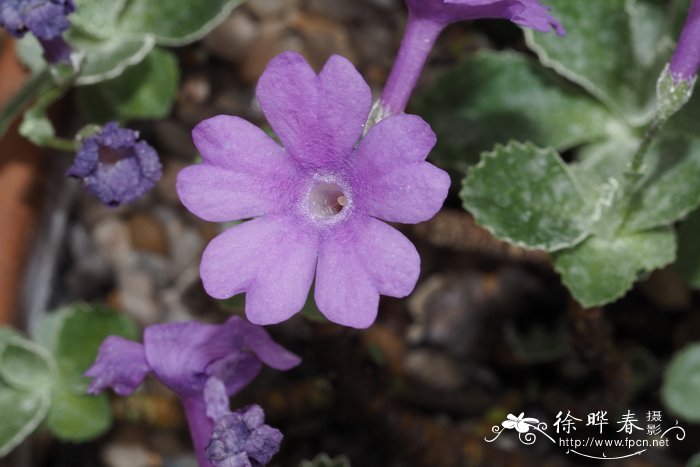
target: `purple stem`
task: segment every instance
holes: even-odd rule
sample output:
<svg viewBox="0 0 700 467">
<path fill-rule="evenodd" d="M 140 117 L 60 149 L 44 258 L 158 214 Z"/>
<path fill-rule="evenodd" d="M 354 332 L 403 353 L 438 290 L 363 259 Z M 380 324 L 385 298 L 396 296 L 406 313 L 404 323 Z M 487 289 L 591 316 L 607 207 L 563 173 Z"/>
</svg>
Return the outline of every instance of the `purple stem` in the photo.
<svg viewBox="0 0 700 467">
<path fill-rule="evenodd" d="M 688 81 L 692 79 L 697 73 L 700 62 L 700 0 L 693 0 L 685 23 L 675 51 L 672 57 L 669 67 L 669 71 L 675 82 L 683 80 Z"/>
<path fill-rule="evenodd" d="M 209 443 L 213 432 L 213 422 L 206 416 L 206 406 L 204 400 L 201 395 L 189 396 L 191 397 L 182 398 L 182 402 L 189 427 L 194 447 L 200 467 L 213 467 L 207 458 L 205 450 Z"/>
<path fill-rule="evenodd" d="M 437 38 L 445 26 L 437 21 L 422 18 L 418 18 L 413 15 L 409 14 L 406 30 L 395 62 L 380 99 L 381 104 L 387 115 L 397 114 L 403 112 L 414 89 L 424 66 Z"/>
</svg>

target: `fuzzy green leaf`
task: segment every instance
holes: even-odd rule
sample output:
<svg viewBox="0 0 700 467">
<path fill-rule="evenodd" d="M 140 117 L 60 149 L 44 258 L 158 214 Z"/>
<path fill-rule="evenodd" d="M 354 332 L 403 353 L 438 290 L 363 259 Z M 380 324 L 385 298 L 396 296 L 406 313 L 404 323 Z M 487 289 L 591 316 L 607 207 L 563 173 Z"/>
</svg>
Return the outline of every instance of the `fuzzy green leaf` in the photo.
<svg viewBox="0 0 700 467">
<path fill-rule="evenodd" d="M 137 330 L 133 322 L 126 316 L 100 307 L 82 304 L 67 307 L 54 313 L 45 326 L 52 326 L 50 330 L 44 329 L 38 334 L 44 341 L 54 345 L 48 348 L 56 358 L 61 378 L 64 383 L 72 385 L 76 391 L 82 393 L 87 382 L 83 374 L 94 362 L 100 345 L 107 336 L 116 335 L 135 340 L 137 336 Z"/>
<path fill-rule="evenodd" d="M 696 137 L 700 134 L 700 91 L 695 90 L 688 103 L 684 106 L 675 114 L 671 116 L 663 130 L 665 134 L 679 134 L 687 136 Z"/>
<path fill-rule="evenodd" d="M 137 64 L 142 61 L 155 45 L 155 37 L 148 35 L 140 37 L 115 36 L 106 40 L 96 39 L 73 31 L 66 35 L 68 39 L 75 48 L 84 52 L 84 62 L 76 81 L 76 85 L 89 85 L 117 77 L 129 67 Z"/>
<path fill-rule="evenodd" d="M 176 98 L 179 80 L 179 70 L 175 56 L 170 52 L 160 48 L 154 48 L 143 61 L 127 70 L 116 78 L 93 85 L 78 88 L 77 95 L 79 105 L 84 111 L 90 121 L 102 123 L 112 120 L 147 119 L 155 119 L 164 117 L 169 113 Z"/>
<path fill-rule="evenodd" d="M 539 149 L 533 145 L 512 142 L 505 146 L 497 146 L 492 152 L 483 154 L 481 162 L 472 169 L 464 180 L 461 195 L 465 208 L 473 214 L 478 223 L 486 228 L 499 238 L 529 248 L 555 251 L 575 245 L 588 236 L 592 211 L 591 204 L 586 201 L 569 169 L 553 149 Z"/>
<path fill-rule="evenodd" d="M 29 391 L 42 390 L 49 391 L 54 383 L 55 373 L 55 364 L 50 354 L 46 350 L 30 341 L 20 337 L 12 337 L 6 341 L 0 354 L 0 377 L 8 384 L 20 389 Z"/>
<path fill-rule="evenodd" d="M 700 344 L 696 343 L 685 347 L 674 356 L 667 368 L 661 391 L 662 400 L 672 413 L 679 417 L 696 423 L 700 421 L 700 402 L 697 397 L 700 392 Z"/>
<path fill-rule="evenodd" d="M 32 433 L 45 417 L 51 402 L 49 391 L 29 392 L 17 389 L 7 384 L 0 379 L 0 414 L 2 414 L 2 423 L 0 423 L 0 458 L 7 454 Z"/>
<path fill-rule="evenodd" d="M 464 59 L 441 76 L 417 101 L 416 113 L 423 115 L 439 136 L 437 148 L 432 157 L 437 157 L 440 162 L 458 166 L 475 163 L 480 152 L 490 149 L 497 143 L 505 143 L 510 140 L 526 140 L 540 146 L 550 146 L 560 150 L 602 138 L 624 125 L 609 113 L 606 108 L 586 93 L 522 54 L 483 52 L 474 57 Z"/>
<path fill-rule="evenodd" d="M 562 280 L 577 301 L 585 307 L 599 306 L 613 301 L 621 297 L 629 290 L 640 275 L 670 264 L 676 257 L 676 241 L 672 231 L 664 228 L 637 233 L 620 235 L 613 238 L 603 238 L 599 236 L 593 236 L 573 248 L 556 253 L 554 257 L 555 268 L 562 275 Z"/>
<path fill-rule="evenodd" d="M 664 31 L 664 15 L 658 14 L 658 9 L 645 0 L 611 0 L 587 2 L 566 0 L 549 0 L 548 5 L 566 28 L 568 34 L 563 39 L 550 34 L 536 34 L 526 29 L 526 38 L 529 45 L 537 54 L 544 65 L 550 67 L 563 76 L 579 84 L 634 124 L 640 124 L 649 120 L 653 112 L 656 80 L 666 61 L 671 42 L 660 37 L 660 31 Z"/>
<path fill-rule="evenodd" d="M 111 426 L 112 416 L 108 398 L 106 394 L 95 396 L 84 394 L 78 394 L 65 390 L 59 390 L 54 395 L 53 403 L 48 414 L 47 423 L 48 428 L 61 439 L 76 442 L 82 442 L 93 439 L 102 434 Z"/>
<path fill-rule="evenodd" d="M 75 441 L 88 440 L 100 435 L 111 426 L 111 415 L 105 396 L 93 397 L 85 394 L 88 381 L 83 375 L 95 360 L 100 345 L 108 335 L 117 335 L 131 339 L 137 339 L 137 329 L 133 322 L 125 316 L 102 308 L 83 304 L 78 304 L 63 309 L 49 315 L 40 323 L 37 336 L 41 343 L 51 350 L 57 361 L 59 376 L 49 417 L 49 426 L 59 438 Z"/>
<path fill-rule="evenodd" d="M 127 3 L 121 16 L 118 28 L 121 34 L 128 35 L 143 35 L 150 34 L 154 35 L 158 43 L 166 45 L 180 45 L 192 42 L 202 37 L 226 17 L 234 7 L 240 4 L 243 0 L 162 0 L 158 1 L 148 0 L 132 0 Z"/>
<path fill-rule="evenodd" d="M 45 350 L 11 330 L 0 328 L 0 414 L 2 414 L 0 426 L 0 457 L 5 455 L 32 433 L 45 417 L 51 402 L 51 393 L 56 378 L 55 364 L 51 356 Z"/>
<path fill-rule="evenodd" d="M 76 0 L 76 11 L 69 18 L 73 26 L 77 27 L 90 34 L 102 38 L 109 38 L 113 36 L 115 32 L 117 22 L 120 14 L 123 10 L 127 0 Z"/>
<path fill-rule="evenodd" d="M 675 138 L 659 140 L 651 147 L 645 159 L 646 174 L 640 184 L 637 194 L 631 203 L 629 216 L 623 229 L 632 232 L 641 231 L 655 227 L 669 225 L 686 216 L 700 205 L 700 140 Z"/>
</svg>

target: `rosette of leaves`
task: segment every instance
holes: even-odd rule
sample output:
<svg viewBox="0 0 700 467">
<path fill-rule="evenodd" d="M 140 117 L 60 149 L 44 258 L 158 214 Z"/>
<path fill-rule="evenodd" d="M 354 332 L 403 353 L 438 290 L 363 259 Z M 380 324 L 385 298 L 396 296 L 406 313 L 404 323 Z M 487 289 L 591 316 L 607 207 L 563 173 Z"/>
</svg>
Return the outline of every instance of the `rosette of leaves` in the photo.
<svg viewBox="0 0 700 467">
<path fill-rule="evenodd" d="M 700 99 L 697 95 L 681 111 L 673 115 L 645 153 L 641 171 L 630 173 L 630 164 L 657 112 L 657 80 L 669 59 L 690 1 L 618 0 L 587 2 L 552 0 L 547 2 L 568 32 L 565 38 L 525 31 L 526 41 L 539 60 L 520 54 L 486 52 L 466 59 L 442 75 L 418 102 L 419 112 L 426 116 L 438 135 L 438 147 L 433 157 L 438 163 L 467 171 L 461 194 L 464 206 L 480 223 L 497 237 L 527 248 L 550 251 L 555 267 L 574 297 L 585 307 L 602 305 L 622 297 L 640 276 L 675 261 L 679 242 L 673 227 L 700 205 L 700 131 Z M 700 219 L 681 238 L 681 250 L 686 248 L 683 238 L 699 237 Z M 695 240 L 694 268 L 700 284 L 700 251 Z M 560 154 L 572 155 L 573 162 L 567 163 Z M 486 149 L 477 165 L 475 156 Z M 659 82 L 661 93 L 668 83 Z"/>
<path fill-rule="evenodd" d="M 38 145 L 54 137 L 54 131 L 46 115 L 46 108 L 72 86 L 77 86 L 76 96 L 78 105 L 90 122 L 101 123 L 114 120 L 122 121 L 133 119 L 156 119 L 168 115 L 176 97 L 179 80 L 179 70 L 174 54 L 164 47 L 185 45 L 202 37 L 225 18 L 235 6 L 244 0 L 76 0 L 77 10 L 68 17 L 72 25 L 65 37 L 75 51 L 75 67 L 62 66 L 59 74 L 55 68 L 52 73 L 48 73 L 37 41 L 29 35 L 19 43 L 20 56 L 36 75 L 52 83 L 39 88 L 40 100 L 26 115 L 20 132 Z"/>
<path fill-rule="evenodd" d="M 76 305 L 47 315 L 40 323 L 35 341 L 28 340 L 15 331 L 0 327 L 0 411 L 3 415 L 3 421 L 0 425 L 0 457 L 4 456 L 28 436 L 43 422 L 54 435 L 61 439 L 78 442 L 94 438 L 105 432 L 111 425 L 112 419 L 109 402 L 106 395 L 98 396 L 86 395 L 89 380 L 82 375 L 92 363 L 103 339 L 109 335 L 120 335 L 134 340 L 138 331 L 135 326 L 127 317 L 110 311 L 85 305 Z"/>
</svg>

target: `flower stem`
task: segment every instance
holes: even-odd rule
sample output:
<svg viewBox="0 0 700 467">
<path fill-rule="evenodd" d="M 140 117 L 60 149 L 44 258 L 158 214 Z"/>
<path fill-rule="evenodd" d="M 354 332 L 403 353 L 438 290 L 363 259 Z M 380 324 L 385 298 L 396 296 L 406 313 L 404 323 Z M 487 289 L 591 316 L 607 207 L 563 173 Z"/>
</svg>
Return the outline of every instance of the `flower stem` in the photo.
<svg viewBox="0 0 700 467">
<path fill-rule="evenodd" d="M 68 139 L 64 138 L 55 137 L 43 140 L 41 146 L 47 147 L 53 149 L 61 151 L 73 153 L 77 151 L 78 146 L 75 140 Z"/>
<path fill-rule="evenodd" d="M 213 467 L 207 458 L 205 450 L 209 443 L 213 430 L 213 422 L 207 417 L 205 403 L 201 395 L 198 395 L 182 398 L 182 402 L 189 427 L 194 447 L 200 467 Z"/>
<path fill-rule="evenodd" d="M 51 84 L 52 80 L 51 75 L 47 68 L 42 71 L 34 75 L 6 105 L 0 112 L 0 138 L 17 116 L 38 94 L 42 92 L 47 85 Z"/>
<path fill-rule="evenodd" d="M 436 21 L 415 17 L 409 14 L 408 22 L 397 57 L 380 99 L 379 106 L 384 117 L 403 112 L 416 85 L 429 54 L 444 26 Z"/>
</svg>

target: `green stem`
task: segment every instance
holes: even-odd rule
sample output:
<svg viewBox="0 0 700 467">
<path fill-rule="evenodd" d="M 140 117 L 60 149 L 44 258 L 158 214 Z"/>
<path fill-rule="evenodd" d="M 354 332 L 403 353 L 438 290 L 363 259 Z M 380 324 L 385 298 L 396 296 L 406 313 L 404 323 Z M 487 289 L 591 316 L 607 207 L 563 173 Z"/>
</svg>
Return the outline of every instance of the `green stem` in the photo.
<svg viewBox="0 0 700 467">
<path fill-rule="evenodd" d="M 57 137 L 46 139 L 41 142 L 41 146 L 53 149 L 66 152 L 76 152 L 78 148 L 76 141 L 68 139 Z"/>
<path fill-rule="evenodd" d="M 33 99 L 49 84 L 53 81 L 49 69 L 45 69 L 30 78 L 30 79 L 17 94 L 13 96 L 0 113 L 0 137 L 2 137 L 17 116 L 29 103 Z"/>
<path fill-rule="evenodd" d="M 641 142 L 637 150 L 634 155 L 629 167 L 629 174 L 636 177 L 638 179 L 642 174 L 644 157 L 651 144 L 660 131 L 665 121 L 657 118 L 655 118 L 646 129 Z"/>
<path fill-rule="evenodd" d="M 661 118 L 657 115 L 645 130 L 642 140 L 635 153 L 630 163 L 627 171 L 622 182 L 621 193 L 617 203 L 619 213 L 621 214 L 620 219 L 615 225 L 613 231 L 618 231 L 624 226 L 631 213 L 631 207 L 633 199 L 638 190 L 638 183 L 644 174 L 644 158 L 649 148 L 662 128 L 667 119 Z"/>
</svg>

